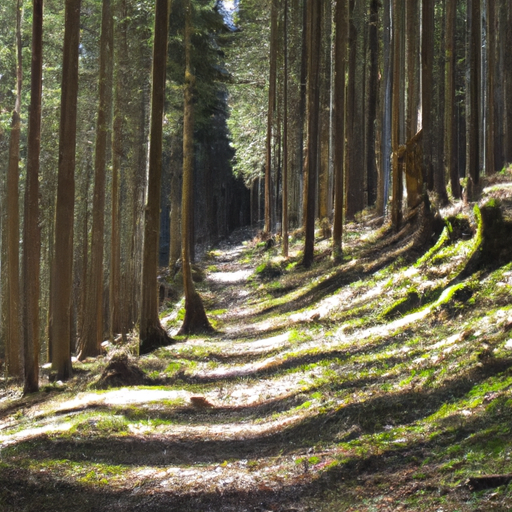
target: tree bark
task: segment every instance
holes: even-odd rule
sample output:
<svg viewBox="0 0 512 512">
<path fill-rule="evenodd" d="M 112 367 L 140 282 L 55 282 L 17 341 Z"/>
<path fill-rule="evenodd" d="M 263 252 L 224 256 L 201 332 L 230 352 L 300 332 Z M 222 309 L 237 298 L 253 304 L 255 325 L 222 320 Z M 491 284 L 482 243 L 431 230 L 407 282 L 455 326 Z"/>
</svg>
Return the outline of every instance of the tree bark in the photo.
<svg viewBox="0 0 512 512">
<path fill-rule="evenodd" d="M 356 0 L 349 0 L 349 44 L 347 95 L 346 134 L 346 201 L 345 214 L 347 219 L 353 220 L 356 214 L 364 209 L 364 157 L 362 139 L 360 113 L 361 97 L 364 93 L 357 89 L 358 69 L 365 67 L 358 62 L 359 46 L 356 14 Z"/>
<path fill-rule="evenodd" d="M 424 179 L 429 190 L 433 190 L 433 172 L 432 168 L 433 138 L 433 71 L 434 37 L 434 9 L 433 0 L 423 0 L 422 17 L 422 47 L 421 51 L 422 57 L 422 114 L 423 136 L 423 143 Z"/>
<path fill-rule="evenodd" d="M 108 151 L 108 143 L 111 130 L 113 55 L 113 18 L 110 0 L 103 0 L 101 36 L 100 38 L 99 95 L 99 102 L 97 119 L 94 167 L 95 171 L 93 201 L 93 216 L 91 250 L 91 265 L 87 290 L 85 309 L 85 315 L 86 321 L 84 325 L 83 337 L 80 344 L 79 358 L 94 357 L 100 353 L 103 336 L 104 317 L 103 306 L 104 287 L 103 282 L 104 225 L 106 170 Z"/>
<path fill-rule="evenodd" d="M 335 21 L 336 26 L 335 47 L 334 124 L 334 170 L 335 202 L 333 232 L 333 256 L 334 260 L 340 260 L 342 256 L 343 217 L 344 203 L 344 167 L 345 145 L 345 75 L 347 52 L 348 14 L 347 8 L 348 4 L 347 0 L 336 0 Z"/>
<path fill-rule="evenodd" d="M 181 256 L 181 218 L 182 186 L 182 175 L 183 149 L 182 140 L 178 137 L 173 137 L 171 141 L 171 181 L 170 202 L 171 206 L 170 219 L 170 258 L 169 265 L 171 274 L 175 274 L 175 267 L 177 262 Z"/>
<path fill-rule="evenodd" d="M 376 146 L 376 124 L 378 89 L 378 62 L 379 44 L 378 40 L 379 0 L 371 0 L 370 11 L 368 42 L 370 57 L 370 65 L 368 81 L 369 86 L 368 95 L 366 141 L 366 161 L 367 179 L 368 205 L 375 205 L 377 198 L 377 179 L 376 156 L 375 150 Z"/>
<path fill-rule="evenodd" d="M 277 40 L 278 36 L 277 25 L 277 0 L 271 0 L 271 26 L 269 63 L 270 61 L 268 103 L 267 120 L 266 151 L 265 178 L 265 225 L 264 229 L 265 233 L 270 234 L 272 229 L 272 146 L 273 132 L 274 114 L 276 102 L 277 51 Z"/>
<path fill-rule="evenodd" d="M 39 224 L 39 179 L 41 124 L 42 71 L 43 53 L 42 47 L 43 23 L 43 0 L 33 0 L 32 40 L 31 81 L 31 96 L 29 114 L 28 139 L 27 146 L 27 173 L 25 193 L 23 247 L 24 246 L 22 265 L 23 279 L 23 314 L 25 365 L 25 372 L 24 393 L 30 393 L 37 392 L 39 388 L 39 356 L 40 344 L 39 321 L 40 269 L 41 235 Z"/>
<path fill-rule="evenodd" d="M 444 158 L 443 146 L 445 129 L 445 85 L 446 61 L 445 57 L 446 39 L 444 19 L 446 10 L 446 0 L 441 0 L 436 3 L 434 24 L 439 27 L 439 35 L 435 48 L 435 83 L 439 84 L 435 91 L 435 104 L 433 120 L 433 171 L 434 189 L 440 206 L 448 206 L 448 196 L 443 162 Z"/>
<path fill-rule="evenodd" d="M 456 130 L 455 99 L 456 84 L 455 79 L 456 63 L 455 40 L 455 32 L 457 0 L 448 0 L 446 12 L 446 75 L 445 98 L 445 127 L 444 150 L 444 164 L 446 173 L 449 178 L 453 197 L 457 199 L 461 199 L 461 190 L 458 172 L 456 142 Z"/>
<path fill-rule="evenodd" d="M 16 7 L 16 53 L 17 57 L 16 72 L 16 102 L 12 117 L 9 151 L 9 161 L 7 177 L 7 243 L 8 291 L 7 298 L 8 302 L 6 367 L 8 376 L 20 379 L 24 377 L 23 360 L 23 349 L 20 320 L 21 304 L 19 261 L 19 230 L 20 226 L 19 211 L 19 175 L 20 141 L 21 124 L 20 120 L 22 81 L 22 65 L 21 30 L 22 4 L 21 0 L 17 0 Z"/>
<path fill-rule="evenodd" d="M 406 5 L 407 12 L 406 17 L 407 47 L 407 75 L 408 89 L 406 123 L 406 133 L 405 138 L 407 142 L 411 141 L 418 131 L 419 78 L 419 53 L 420 27 L 419 20 L 419 0 L 409 0 Z M 416 166 L 406 165 L 407 204 L 411 210 L 420 204 L 423 185 L 423 176 L 421 170 L 421 166 Z"/>
<path fill-rule="evenodd" d="M 62 82 L 60 132 L 59 139 L 59 157 L 55 229 L 54 255 L 52 260 L 49 335 L 52 348 L 52 368 L 58 380 L 67 380 L 72 374 L 70 345 L 72 340 L 71 323 L 73 248 L 73 230 L 75 183 L 75 155 L 78 79 L 78 56 L 80 29 L 80 12 L 81 0 L 66 0 L 65 9 L 65 27 Z"/>
<path fill-rule="evenodd" d="M 505 95 L 504 128 L 505 161 L 508 163 L 512 162 L 512 53 L 510 50 L 512 47 L 512 32 L 511 28 L 512 20 L 512 10 L 509 2 L 506 2 L 504 9 L 506 13 L 505 37 L 501 47 L 504 54 L 504 91 Z M 475 29 L 475 39 L 476 37 L 476 27 Z"/>
<path fill-rule="evenodd" d="M 380 178 L 383 181 L 378 190 L 377 211 L 382 215 L 386 214 L 389 197 L 389 187 L 391 168 L 391 114 L 392 92 L 391 46 L 391 31 L 390 4 L 391 0 L 383 0 L 383 96 L 382 129 L 381 152 L 381 164 L 382 168 Z M 379 200 L 379 191 L 381 194 L 381 200 Z"/>
<path fill-rule="evenodd" d="M 319 157 L 318 200 L 318 219 L 324 224 L 328 225 L 332 215 L 332 204 L 330 209 L 330 193 L 329 181 L 331 140 L 330 119 L 331 73 L 331 23 L 332 17 L 331 2 L 322 2 L 322 15 L 321 25 L 322 37 L 320 57 L 320 88 L 319 139 L 320 146 Z"/>
<path fill-rule="evenodd" d="M 495 0 L 487 0 L 487 60 L 488 64 L 487 75 L 487 119 L 486 142 L 486 162 L 485 166 L 486 174 L 489 175 L 496 173 L 495 142 L 496 137 L 495 132 L 495 79 L 496 57 L 496 38 L 495 15 L 496 10 L 495 5 Z"/>
<path fill-rule="evenodd" d="M 393 5 L 392 9 L 393 15 L 393 75 L 392 118 L 392 146 L 393 188 L 392 211 L 392 225 L 398 231 L 401 225 L 402 219 L 403 183 L 403 167 L 399 157 L 400 131 L 400 77 L 401 65 L 400 61 L 401 51 L 399 28 L 402 12 L 401 2 L 398 0 L 393 0 Z"/>
<path fill-rule="evenodd" d="M 303 264 L 307 268 L 313 264 L 314 252 L 316 186 L 318 175 L 318 139 L 319 117 L 319 74 L 321 31 L 321 2 L 308 2 L 309 25 L 308 58 L 307 99 L 307 152 L 305 160 L 305 242 Z"/>
<path fill-rule="evenodd" d="M 139 327 L 140 331 L 140 353 L 143 354 L 170 343 L 171 339 L 161 325 L 158 314 L 158 292 L 157 288 L 158 252 L 160 217 L 160 190 L 162 166 L 162 146 L 167 50 L 168 30 L 170 7 L 170 0 L 156 0 L 153 55 L 151 115 L 151 124 L 147 194 L 144 221 L 144 237 L 141 310 Z"/>
<path fill-rule="evenodd" d="M 480 0 L 468 0 L 469 44 L 469 54 L 468 65 L 469 85 L 468 83 L 469 98 L 467 118 L 467 157 L 466 168 L 468 180 L 468 185 L 467 194 L 469 199 L 473 199 L 476 193 L 475 189 L 479 182 L 480 157 L 479 136 L 480 119 L 479 106 L 480 63 L 481 34 L 480 27 Z"/>
<path fill-rule="evenodd" d="M 185 317 L 179 333 L 185 335 L 213 331 L 207 318 L 201 298 L 195 289 L 192 278 L 190 253 L 192 213 L 193 207 L 193 179 L 194 157 L 194 125 L 193 112 L 195 79 L 191 64 L 191 43 L 192 17 L 190 0 L 186 0 L 185 7 L 185 49 L 186 67 L 185 74 L 183 136 L 183 180 L 182 203 L 182 261 L 185 302 Z"/>
<path fill-rule="evenodd" d="M 288 54 L 288 0 L 284 0 L 283 39 L 284 64 L 283 91 L 283 179 L 282 202 L 282 226 L 283 256 L 288 259 L 289 241 L 288 196 L 288 184 L 289 180 L 288 171 L 288 160 L 289 156 L 288 151 L 288 83 L 289 77 Z"/>
<path fill-rule="evenodd" d="M 111 214 L 109 291 L 108 331 L 109 339 L 112 343 L 115 334 L 122 324 L 123 335 L 126 330 L 126 324 L 120 321 L 121 299 L 120 295 L 121 279 L 121 238 L 120 219 L 121 215 L 120 208 L 120 177 L 123 154 L 123 141 L 125 134 L 125 128 L 123 120 L 124 114 L 124 88 L 123 80 L 126 72 L 125 65 L 127 59 L 126 36 L 126 6 L 124 0 L 115 0 L 114 11 L 117 20 L 113 32 L 114 41 L 113 104 L 112 137 L 111 141 L 112 149 L 111 196 L 112 205 Z M 132 190 L 130 215 L 136 216 L 134 196 L 136 191 Z M 131 272 L 129 280 L 133 282 Z M 130 261 L 134 260 L 133 253 Z M 136 291 L 130 288 L 131 293 Z M 124 320 L 130 315 L 126 314 Z M 131 223 L 130 228 L 135 224 Z"/>
</svg>

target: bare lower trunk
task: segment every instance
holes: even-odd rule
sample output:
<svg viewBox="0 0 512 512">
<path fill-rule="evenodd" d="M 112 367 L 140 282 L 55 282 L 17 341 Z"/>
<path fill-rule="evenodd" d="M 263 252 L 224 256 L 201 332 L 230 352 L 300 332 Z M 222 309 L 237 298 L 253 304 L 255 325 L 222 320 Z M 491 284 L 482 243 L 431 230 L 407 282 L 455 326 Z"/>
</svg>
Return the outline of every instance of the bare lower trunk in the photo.
<svg viewBox="0 0 512 512">
<path fill-rule="evenodd" d="M 56 379 L 65 380 L 72 375 L 70 346 L 73 336 L 71 330 L 71 316 L 73 269 L 73 233 L 75 178 L 75 154 L 78 77 L 78 52 L 80 29 L 80 0 L 66 0 L 66 24 L 64 42 L 59 157 L 55 230 L 54 254 L 52 259 L 49 328 L 50 342 L 52 346 L 52 369 L 56 374 Z"/>
<path fill-rule="evenodd" d="M 24 306 L 23 313 L 25 364 L 25 379 L 24 392 L 28 394 L 39 390 L 39 359 L 40 343 L 39 320 L 40 269 L 41 235 L 39 224 L 39 179 L 41 116 L 42 70 L 42 40 L 43 18 L 43 0 L 33 0 L 31 83 L 31 98 L 29 120 L 27 150 L 27 173 L 25 195 L 24 225 L 23 277 Z"/>
<path fill-rule="evenodd" d="M 341 260 L 342 252 L 343 217 L 344 201 L 344 185 L 345 111 L 345 74 L 347 47 L 347 0 L 338 0 L 336 6 L 335 21 L 336 25 L 335 48 L 335 81 L 334 104 L 334 169 L 335 191 L 335 203 L 333 233 L 333 259 Z"/>
<path fill-rule="evenodd" d="M 155 12 L 155 30 L 153 60 L 153 81 L 151 111 L 151 127 L 147 195 L 144 220 L 144 236 L 141 313 L 139 325 L 140 331 L 140 353 L 146 353 L 158 347 L 170 343 L 171 339 L 161 325 L 158 314 L 157 272 L 158 240 L 160 221 L 160 193 L 162 158 L 162 142 L 167 50 L 169 9 L 169 0 L 157 0 Z"/>
<path fill-rule="evenodd" d="M 183 180 L 182 203 L 182 261 L 185 298 L 185 316 L 184 321 L 178 334 L 189 334 L 213 330 L 207 318 L 201 298 L 196 291 L 192 280 L 190 251 L 193 203 L 193 177 L 194 155 L 194 127 L 193 110 L 195 79 L 191 66 L 191 44 L 190 40 L 191 30 L 191 11 L 190 0 L 187 0 L 186 6 L 185 45 L 186 59 L 183 134 Z"/>
</svg>

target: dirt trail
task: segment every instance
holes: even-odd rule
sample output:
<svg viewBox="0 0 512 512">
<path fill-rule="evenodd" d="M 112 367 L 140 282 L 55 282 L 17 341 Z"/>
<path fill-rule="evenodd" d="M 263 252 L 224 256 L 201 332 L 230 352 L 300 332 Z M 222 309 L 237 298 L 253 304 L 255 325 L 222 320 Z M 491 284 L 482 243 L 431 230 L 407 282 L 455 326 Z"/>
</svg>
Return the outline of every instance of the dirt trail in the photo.
<svg viewBox="0 0 512 512">
<path fill-rule="evenodd" d="M 431 511 L 510 510 L 512 500 L 508 490 L 476 496 L 463 482 L 466 474 L 510 471 L 510 411 L 502 405 L 512 398 L 512 344 L 510 340 L 512 273 L 510 265 L 452 286 L 455 277 L 475 249 L 476 238 L 439 245 L 424 262 L 405 240 L 394 243 L 392 260 L 383 248 L 370 262 L 363 256 L 382 243 L 378 227 L 349 226 L 363 243 L 348 245 L 346 263 L 336 267 L 328 257 L 328 241 L 317 240 L 318 260 L 313 270 L 300 268 L 301 241 L 295 242 L 288 262 L 279 257 L 279 245 L 268 251 L 247 232 L 238 232 L 205 260 L 206 281 L 198 287 L 218 330 L 213 336 L 188 338 L 137 361 L 153 384 L 98 392 L 89 387 L 107 362 L 94 360 L 77 368 L 77 377 L 67 385 L 50 385 L 37 396 L 22 398 L 6 389 L 0 411 L 0 507 L 4 511 L 34 510 L 119 511 L 379 511 L 418 510 Z M 375 270 L 378 257 L 385 262 Z"/>
</svg>

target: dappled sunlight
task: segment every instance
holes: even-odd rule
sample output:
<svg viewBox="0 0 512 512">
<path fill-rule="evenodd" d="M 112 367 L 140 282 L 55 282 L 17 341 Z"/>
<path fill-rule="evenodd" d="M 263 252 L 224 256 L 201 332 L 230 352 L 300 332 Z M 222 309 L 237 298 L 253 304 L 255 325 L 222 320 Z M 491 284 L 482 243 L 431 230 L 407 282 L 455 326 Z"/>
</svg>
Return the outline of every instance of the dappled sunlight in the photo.
<svg viewBox="0 0 512 512">
<path fill-rule="evenodd" d="M 83 391 L 73 396 L 64 385 L 40 409 L 37 403 L 0 425 L 0 446 L 16 460 L 16 449 L 33 451 L 36 467 L 50 467 L 55 478 L 74 479 L 79 465 L 81 478 L 103 480 L 113 489 L 135 496 L 182 498 L 191 505 L 180 510 L 199 510 L 194 497 L 217 496 L 237 496 L 250 490 L 272 496 L 290 492 L 296 504 L 295 492 L 318 494 L 332 478 L 355 492 L 377 475 L 387 484 L 398 480 L 401 491 L 422 496 L 427 484 L 440 482 L 439 468 L 443 468 L 444 481 L 457 482 L 461 475 L 506 463 L 502 452 L 490 452 L 484 426 L 504 447 L 509 439 L 506 407 L 511 398 L 510 368 L 512 312 L 508 299 L 512 280 L 510 267 L 484 278 L 454 280 L 473 253 L 474 240 L 438 245 L 428 256 L 405 257 L 375 271 L 349 262 L 352 274 L 323 261 L 308 271 L 283 264 L 278 279 L 251 277 L 261 255 L 252 248 L 250 259 L 239 246 L 210 256 L 205 288 L 210 316 L 219 323 L 214 335 L 193 336 L 135 361 L 154 386 L 116 388 L 105 391 Z M 380 483 L 369 483 L 371 490 L 381 496 Z M 462 451 L 477 462 L 451 454 Z M 503 295 L 499 306 L 490 292 Z M 109 477 L 114 465 L 120 476 Z M 459 468 L 451 477 L 451 463 Z M 356 474 L 357 485 L 349 484 Z M 479 434 L 484 440 L 477 447 Z"/>
<path fill-rule="evenodd" d="M 2 448 L 18 442 L 25 441 L 44 435 L 68 432 L 74 425 L 74 423 L 67 421 L 60 421 L 57 419 L 52 419 L 45 425 L 38 427 L 24 429 L 9 435 L 0 435 L 0 448 Z"/>
<path fill-rule="evenodd" d="M 225 283 L 234 284 L 238 283 L 245 282 L 253 272 L 252 270 L 239 270 L 230 272 L 229 271 L 219 272 L 212 272 L 208 274 L 208 278 L 215 282 L 220 283 Z"/>
</svg>

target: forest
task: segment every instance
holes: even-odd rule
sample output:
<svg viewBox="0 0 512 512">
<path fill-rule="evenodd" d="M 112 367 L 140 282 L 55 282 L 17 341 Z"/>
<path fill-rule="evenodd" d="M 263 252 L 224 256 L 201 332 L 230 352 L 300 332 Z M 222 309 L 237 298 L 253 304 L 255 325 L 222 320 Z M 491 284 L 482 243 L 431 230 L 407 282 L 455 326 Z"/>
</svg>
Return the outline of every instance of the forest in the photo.
<svg viewBox="0 0 512 512">
<path fill-rule="evenodd" d="M 512 30 L 512 10 L 505 0 L 12 0 L 0 4 L 0 509 L 7 511 L 358 511 L 512 511 Z"/>
</svg>

